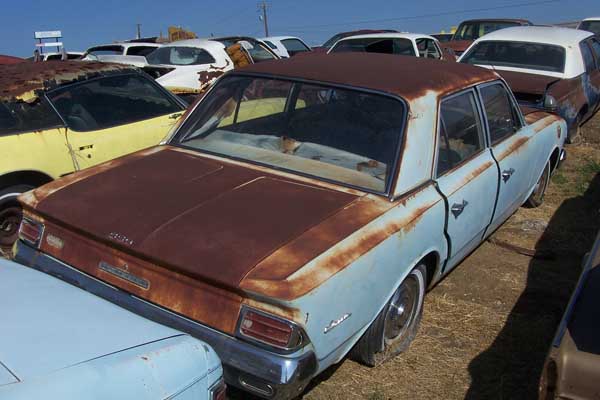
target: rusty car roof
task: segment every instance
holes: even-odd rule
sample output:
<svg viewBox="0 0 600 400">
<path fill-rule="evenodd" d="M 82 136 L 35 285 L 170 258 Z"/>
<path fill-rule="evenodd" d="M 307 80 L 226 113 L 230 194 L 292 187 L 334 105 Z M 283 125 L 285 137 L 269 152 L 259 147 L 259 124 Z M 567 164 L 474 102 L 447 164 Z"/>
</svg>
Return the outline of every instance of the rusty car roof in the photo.
<svg viewBox="0 0 600 400">
<path fill-rule="evenodd" d="M 248 66 L 229 73 L 232 74 L 256 73 L 266 75 L 323 82 L 357 87 L 390 93 L 409 100 L 421 97 L 431 90 L 441 95 L 462 89 L 476 83 L 500 79 L 493 71 L 486 69 L 458 63 L 406 56 L 370 53 L 336 53 L 332 54 L 313 54 L 281 60 L 264 62 Z"/>
<path fill-rule="evenodd" d="M 25 62 L 16 64 L 0 66 L 0 101 L 20 100 L 30 102 L 36 99 L 40 91 L 46 91 L 67 83 L 90 78 L 105 74 L 128 71 L 136 71 L 133 67 L 125 65 L 87 61 L 49 61 L 45 62 Z"/>
</svg>

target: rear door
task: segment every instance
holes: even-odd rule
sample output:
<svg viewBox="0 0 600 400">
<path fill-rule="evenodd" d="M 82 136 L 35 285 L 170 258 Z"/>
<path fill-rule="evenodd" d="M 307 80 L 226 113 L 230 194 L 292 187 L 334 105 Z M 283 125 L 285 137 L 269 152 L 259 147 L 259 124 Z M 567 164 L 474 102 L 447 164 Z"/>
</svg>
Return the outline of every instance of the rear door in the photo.
<svg viewBox="0 0 600 400">
<path fill-rule="evenodd" d="M 532 185 L 533 171 L 542 171 L 539 165 L 542 153 L 535 150 L 532 138 L 534 130 L 524 125 L 516 104 L 505 85 L 498 81 L 485 85 L 481 85 L 478 89 L 480 95 L 490 142 L 493 155 L 499 166 L 500 176 L 497 205 L 493 220 L 488 232 L 492 232 L 496 228 L 524 203 Z"/>
<path fill-rule="evenodd" d="M 447 215 L 447 226 L 446 230 L 450 245 L 447 268 L 451 268 L 455 265 L 480 243 L 492 217 L 496 198 L 498 182 L 498 169 L 490 151 L 486 145 L 483 124 L 475 90 L 471 89 L 446 98 L 440 104 L 440 114 L 438 124 L 438 146 L 436 181 L 438 189 L 446 201 Z"/>
</svg>

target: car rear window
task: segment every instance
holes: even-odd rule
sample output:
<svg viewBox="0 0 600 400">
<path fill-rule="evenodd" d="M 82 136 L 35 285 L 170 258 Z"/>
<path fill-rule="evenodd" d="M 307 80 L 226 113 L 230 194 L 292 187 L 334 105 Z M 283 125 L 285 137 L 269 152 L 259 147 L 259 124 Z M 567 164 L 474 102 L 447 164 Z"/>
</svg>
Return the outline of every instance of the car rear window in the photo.
<svg viewBox="0 0 600 400">
<path fill-rule="evenodd" d="M 415 50 L 412 41 L 408 39 L 398 38 L 359 38 L 355 39 L 348 39 L 338 42 L 330 51 L 331 53 L 344 52 L 356 52 L 379 53 L 412 56 L 416 56 Z"/>
<path fill-rule="evenodd" d="M 319 84 L 253 77 L 231 76 L 220 81 L 193 112 L 174 138 L 172 143 L 206 152 L 295 172 L 376 192 L 385 192 L 389 187 L 406 113 L 404 103 L 398 99 L 379 94 Z"/>
<path fill-rule="evenodd" d="M 216 62 L 213 56 L 205 50 L 197 47 L 171 46 L 166 47 L 156 48 L 153 52 L 146 56 L 148 63 L 154 65 L 158 64 L 175 65 L 198 65 L 215 63 Z"/>
<path fill-rule="evenodd" d="M 295 39 L 285 39 L 281 41 L 284 46 L 290 54 L 294 54 L 296 53 L 309 51 L 311 50 L 300 41 L 301 40 Z"/>
<path fill-rule="evenodd" d="M 453 40 L 475 40 L 484 35 L 498 30 L 510 27 L 519 26 L 520 24 L 516 22 L 504 21 L 475 21 L 461 24 L 454 35 Z"/>
<path fill-rule="evenodd" d="M 125 74 L 90 80 L 66 86 L 49 92 L 48 97 L 67 124 L 70 129 L 77 131 L 91 131 L 140 121 L 179 111 L 183 108 L 156 84 L 139 74 Z"/>
<path fill-rule="evenodd" d="M 498 41 L 482 41 L 472 48 L 460 61 L 467 64 L 488 65 L 503 67 L 507 67 L 563 73 L 565 66 L 565 49 L 561 46 L 545 44 L 524 42 Z"/>
</svg>

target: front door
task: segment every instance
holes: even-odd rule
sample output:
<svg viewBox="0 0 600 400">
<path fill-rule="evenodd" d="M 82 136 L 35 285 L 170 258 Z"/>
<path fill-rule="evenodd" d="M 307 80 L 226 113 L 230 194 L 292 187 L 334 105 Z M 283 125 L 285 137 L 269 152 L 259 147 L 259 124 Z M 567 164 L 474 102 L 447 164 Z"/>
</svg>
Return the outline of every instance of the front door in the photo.
<svg viewBox="0 0 600 400">
<path fill-rule="evenodd" d="M 447 226 L 446 231 L 449 241 L 449 254 L 446 269 L 453 267 L 480 243 L 492 216 L 496 199 L 498 180 L 498 172 L 496 164 L 489 149 L 485 146 L 483 123 L 477 108 L 476 92 L 472 89 L 442 100 L 440 110 L 436 182 L 438 189 L 446 201 L 447 213 Z"/>
</svg>

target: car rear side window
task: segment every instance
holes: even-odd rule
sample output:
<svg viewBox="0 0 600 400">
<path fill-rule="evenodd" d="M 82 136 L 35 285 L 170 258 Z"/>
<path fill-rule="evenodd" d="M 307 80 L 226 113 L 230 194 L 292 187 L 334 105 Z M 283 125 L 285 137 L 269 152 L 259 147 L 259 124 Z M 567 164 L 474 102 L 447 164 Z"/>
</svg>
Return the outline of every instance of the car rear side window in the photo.
<svg viewBox="0 0 600 400">
<path fill-rule="evenodd" d="M 21 101 L 13 102 L 0 102 L 0 136 L 23 132 L 27 132 L 44 130 L 64 125 L 60 118 L 45 99 L 39 99 L 30 103 Z"/>
<path fill-rule="evenodd" d="M 475 96 L 473 91 L 469 91 L 449 98 L 443 101 L 440 108 L 439 125 L 437 175 L 439 176 L 461 163 L 480 151 L 484 148 L 482 129 L 480 119 L 475 100 Z"/>
<path fill-rule="evenodd" d="M 77 131 L 91 131 L 140 121 L 176 112 L 181 110 L 181 106 L 154 83 L 140 74 L 127 74 L 100 78 L 67 86 L 48 93 L 49 98 L 65 121 L 70 129 Z"/>
<path fill-rule="evenodd" d="M 494 144 L 517 132 L 521 125 L 513 103 L 510 99 L 509 95 L 503 85 L 499 83 L 482 87 L 480 91 L 485 109 L 489 130 L 491 143 Z"/>
<path fill-rule="evenodd" d="M 590 43 L 591 43 L 591 47 L 596 59 L 596 62 L 599 69 L 600 69 L 600 41 L 596 40 L 597 39 L 592 39 Z"/>
<path fill-rule="evenodd" d="M 146 56 L 154 51 L 158 47 L 150 46 L 132 46 L 127 49 L 127 55 L 142 56 Z"/>
<path fill-rule="evenodd" d="M 427 58 L 440 59 L 441 55 L 434 41 L 426 38 L 418 39 L 417 38 L 416 42 L 420 57 Z"/>
</svg>

